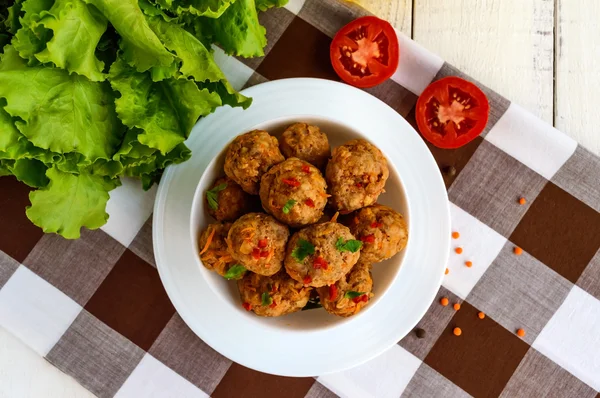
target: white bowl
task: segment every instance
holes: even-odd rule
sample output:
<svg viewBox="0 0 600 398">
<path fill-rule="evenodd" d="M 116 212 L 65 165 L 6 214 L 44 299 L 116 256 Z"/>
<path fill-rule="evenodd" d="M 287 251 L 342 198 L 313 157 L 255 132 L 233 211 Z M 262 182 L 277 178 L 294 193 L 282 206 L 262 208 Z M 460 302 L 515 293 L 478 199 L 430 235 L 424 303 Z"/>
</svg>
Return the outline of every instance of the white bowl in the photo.
<svg viewBox="0 0 600 398">
<path fill-rule="evenodd" d="M 372 269 L 374 298 L 369 303 L 359 314 L 348 318 L 342 318 L 329 314 L 323 309 L 306 310 L 278 318 L 258 318 L 265 328 L 315 329 L 332 327 L 343 322 L 355 322 L 365 313 L 377 304 L 397 277 L 406 249 L 389 259 L 375 265 Z M 363 134 L 340 122 L 328 119 L 315 115 L 290 115 L 265 122 L 254 126 L 247 131 L 258 129 L 264 130 L 279 138 L 287 126 L 297 122 L 304 122 L 318 126 L 327 134 L 332 149 L 356 138 L 369 139 Z M 198 245 L 198 238 L 201 231 L 216 220 L 208 215 L 204 195 L 216 178 L 224 176 L 223 166 L 228 143 L 218 155 L 214 157 L 202 175 L 194 195 L 190 225 L 190 238 L 193 242 L 195 253 L 200 253 L 201 249 Z M 409 238 L 408 245 L 410 245 L 410 208 L 402 185 L 401 179 L 392 162 L 388 159 L 390 175 L 385 187 L 386 192 L 379 197 L 378 203 L 386 205 L 400 212 L 405 218 L 409 226 Z M 199 255 L 197 254 L 196 261 L 208 283 L 220 300 L 227 300 L 242 308 L 237 287 L 235 281 L 228 281 L 217 274 L 206 269 L 203 265 Z M 380 148 L 385 153 L 384 148 Z"/>
<path fill-rule="evenodd" d="M 182 319 L 204 342 L 226 357 L 247 367 L 263 372 L 286 376 L 315 376 L 344 370 L 358 365 L 382 353 L 410 332 L 427 310 L 439 289 L 449 254 L 450 242 L 449 207 L 444 183 L 434 159 L 419 135 L 397 112 L 373 96 L 344 84 L 316 79 L 289 79 L 270 82 L 246 89 L 243 93 L 254 98 L 254 104 L 247 110 L 222 107 L 196 125 L 187 144 L 194 154 L 188 162 L 167 168 L 158 189 L 153 216 L 153 245 L 158 271 L 167 293 Z M 220 173 L 219 154 L 235 136 L 258 127 L 264 127 L 273 132 L 298 119 L 319 124 L 329 135 L 334 146 L 354 137 L 364 136 L 383 151 L 392 167 L 387 193 L 381 196 L 381 201 L 402 212 L 409 222 L 409 243 L 406 249 L 388 263 L 374 265 L 375 300 L 355 317 L 340 319 L 321 310 L 310 310 L 274 319 L 259 318 L 241 308 L 235 285 L 206 270 L 198 260 L 197 233 L 208 221 L 201 196 L 207 185 Z"/>
</svg>

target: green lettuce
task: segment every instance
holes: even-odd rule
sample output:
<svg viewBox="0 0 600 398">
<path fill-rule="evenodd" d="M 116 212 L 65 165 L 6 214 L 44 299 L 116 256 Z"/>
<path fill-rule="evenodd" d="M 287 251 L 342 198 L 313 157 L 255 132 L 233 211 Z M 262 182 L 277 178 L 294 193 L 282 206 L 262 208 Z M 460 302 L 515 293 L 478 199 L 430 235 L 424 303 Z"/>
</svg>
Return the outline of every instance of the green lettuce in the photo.
<svg viewBox="0 0 600 398">
<path fill-rule="evenodd" d="M 195 16 L 198 16 L 212 18 L 220 18 L 223 14 L 230 6 L 233 3 L 238 0 L 176 0 L 172 2 L 170 1 L 163 3 L 171 10 L 178 14 L 189 13 Z"/>
<path fill-rule="evenodd" d="M 38 188 L 45 187 L 49 181 L 45 174 L 47 169 L 44 163 L 35 159 L 23 159 L 14 160 L 14 163 L 8 169 L 17 179 L 31 187 Z"/>
<path fill-rule="evenodd" d="M 32 205 L 27 208 L 26 212 L 29 219 L 46 233 L 51 232 L 58 233 L 69 239 L 76 239 L 80 237 L 81 226 L 90 229 L 96 229 L 105 224 L 108 219 L 108 215 L 105 210 L 109 196 L 108 192 L 121 184 L 118 179 L 111 180 L 83 171 L 78 175 L 62 172 L 54 167 L 46 170 L 46 176 L 49 180 L 49 184 L 44 188 L 31 192 L 29 196 Z"/>
<path fill-rule="evenodd" d="M 159 80 L 171 75 L 174 71 L 175 58 L 164 46 L 149 27 L 142 11 L 139 7 L 137 0 L 84 0 L 89 4 L 94 5 L 110 22 L 121 35 L 122 58 L 139 72 L 143 72 L 155 67 L 155 79 Z"/>
<path fill-rule="evenodd" d="M 0 0 L 0 176 L 11 176 L 36 189 L 30 193 L 31 206 L 25 210 L 31 221 L 48 233 L 57 233 L 68 239 L 78 238 L 82 227 L 95 229 L 107 222 L 106 206 L 111 190 L 120 185 L 120 177 L 135 177 L 146 190 L 159 181 L 165 168 L 188 160 L 192 154 L 185 142 L 196 122 L 222 105 L 247 108 L 252 100 L 235 91 L 214 60 L 212 47 L 219 44 L 226 52 L 246 57 L 261 55 L 266 42 L 265 28 L 259 25 L 257 11 L 284 4 L 282 0 L 139 0 L 16 0 L 12 1 Z"/>
<path fill-rule="evenodd" d="M 42 51 L 34 55 L 42 64 L 51 62 L 59 67 L 86 77 L 93 81 L 102 81 L 106 78 L 103 74 L 104 63 L 95 56 L 96 47 L 107 28 L 107 19 L 94 7 L 88 5 L 81 0 L 56 0 L 49 12 L 43 14 L 38 23 L 53 32 L 53 36 Z"/>
<path fill-rule="evenodd" d="M 218 94 L 212 93 L 205 89 L 200 90 L 194 82 L 186 79 L 176 79 L 172 78 L 158 82 L 153 82 L 150 74 L 137 72 L 122 61 L 117 61 L 111 66 L 110 77 L 111 84 L 114 90 L 119 92 L 121 96 L 115 101 L 117 112 L 122 122 L 128 127 L 142 129 L 143 133 L 138 136 L 140 143 L 152 148 L 158 149 L 162 154 L 166 154 L 187 138 L 192 128 L 200 116 L 205 116 L 221 105 L 221 100 Z"/>
<path fill-rule="evenodd" d="M 225 11 L 221 18 L 211 21 L 216 41 L 222 46 L 226 53 L 244 57 L 255 57 L 264 55 L 264 48 L 267 44 L 266 33 L 266 29 L 259 23 L 256 6 L 254 0 L 238 0 Z"/>
<path fill-rule="evenodd" d="M 275 7 L 281 7 L 285 6 L 288 2 L 288 0 L 256 0 L 256 9 L 260 11 L 265 11 L 270 8 Z"/>
<path fill-rule="evenodd" d="M 9 45 L 0 59 L 0 97 L 6 98 L 7 104 L 4 109 L 13 117 L 17 117 L 22 120 L 15 123 L 17 127 L 35 146 L 59 153 L 78 152 L 91 161 L 100 158 L 110 158 L 121 140 L 122 129 L 114 108 L 114 96 L 107 83 L 93 82 L 82 76 L 72 75 L 61 69 L 41 66 L 29 67 Z"/>
</svg>

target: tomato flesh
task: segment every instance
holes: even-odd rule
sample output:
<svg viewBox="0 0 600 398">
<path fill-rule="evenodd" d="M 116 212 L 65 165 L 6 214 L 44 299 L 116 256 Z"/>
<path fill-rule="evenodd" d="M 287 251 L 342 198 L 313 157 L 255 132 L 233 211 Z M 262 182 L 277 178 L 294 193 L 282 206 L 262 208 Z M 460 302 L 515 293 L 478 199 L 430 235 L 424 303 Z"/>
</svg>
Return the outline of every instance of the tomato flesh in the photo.
<svg viewBox="0 0 600 398">
<path fill-rule="evenodd" d="M 458 77 L 447 77 L 433 83 L 426 88 L 417 101 L 416 112 L 416 120 L 420 131 L 424 138 L 437 147 L 451 149 L 461 147 L 474 139 L 482 133 L 486 126 L 489 116 L 489 103 L 485 94 L 474 84 Z"/>
<path fill-rule="evenodd" d="M 337 74 L 346 82 L 357 87 L 366 88 L 379 84 L 391 77 L 398 67 L 399 55 L 398 39 L 393 28 L 388 22 L 371 16 L 367 16 L 355 20 L 342 28 L 333 39 L 330 49 L 330 56 L 332 64 Z"/>
</svg>

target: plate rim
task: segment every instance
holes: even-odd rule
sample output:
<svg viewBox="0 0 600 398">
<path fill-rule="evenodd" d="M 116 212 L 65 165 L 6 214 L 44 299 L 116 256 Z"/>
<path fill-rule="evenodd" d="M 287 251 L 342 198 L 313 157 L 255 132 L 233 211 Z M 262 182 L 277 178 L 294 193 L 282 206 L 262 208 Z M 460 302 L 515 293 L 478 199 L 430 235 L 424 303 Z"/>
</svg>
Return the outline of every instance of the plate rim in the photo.
<svg viewBox="0 0 600 398">
<path fill-rule="evenodd" d="M 180 317 L 193 332 L 209 346 L 229 359 L 250 368 L 267 373 L 285 376 L 296 377 L 317 376 L 346 370 L 366 362 L 378 356 L 393 346 L 411 330 L 424 316 L 435 297 L 442 283 L 443 273 L 449 257 L 450 241 L 450 204 L 445 186 L 434 157 L 423 141 L 419 145 L 425 149 L 427 161 L 434 166 L 437 171 L 433 177 L 437 189 L 442 188 L 440 192 L 444 219 L 440 219 L 440 228 L 447 233 L 442 243 L 443 247 L 439 252 L 441 256 L 439 268 L 438 278 L 427 293 L 426 305 L 422 307 L 416 319 L 406 333 L 400 332 L 396 341 L 380 344 L 378 349 L 367 355 L 363 355 L 360 360 L 325 371 L 313 372 L 290 372 L 264 368 L 253 363 L 249 363 L 233 355 L 226 354 L 208 341 L 213 339 L 206 336 L 202 336 L 189 320 L 191 316 L 187 311 L 187 306 L 181 302 L 175 287 L 170 285 L 167 273 L 168 266 L 163 263 L 163 251 L 160 241 L 163 224 L 164 212 L 173 176 L 179 166 L 171 166 L 166 169 L 158 188 L 154 204 L 153 215 L 152 240 L 156 265 L 162 283 L 168 296 Z M 369 97 L 379 103 L 377 106 L 387 108 L 395 114 L 400 122 L 414 134 L 419 135 L 402 115 L 378 98 L 368 93 L 345 84 L 323 79 L 309 78 L 292 78 L 270 81 L 244 89 L 241 93 L 248 96 L 255 96 L 270 88 L 279 86 L 283 87 L 296 84 L 300 86 L 305 85 L 329 86 L 344 90 L 355 91 L 357 96 L 361 95 Z M 390 290 L 397 283 L 401 273 L 401 269 L 396 275 L 393 284 L 387 289 Z M 182 227 L 189 232 L 189 222 Z M 197 187 L 195 186 L 192 193 L 192 200 Z M 411 195 L 407 191 L 407 198 Z"/>
</svg>

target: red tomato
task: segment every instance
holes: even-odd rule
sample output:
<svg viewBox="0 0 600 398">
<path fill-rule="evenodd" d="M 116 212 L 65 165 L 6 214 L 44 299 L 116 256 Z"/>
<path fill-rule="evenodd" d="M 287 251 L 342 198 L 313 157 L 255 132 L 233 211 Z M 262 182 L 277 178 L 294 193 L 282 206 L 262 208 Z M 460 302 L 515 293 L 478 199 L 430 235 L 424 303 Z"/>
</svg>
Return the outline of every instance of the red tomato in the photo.
<svg viewBox="0 0 600 398">
<path fill-rule="evenodd" d="M 258 241 L 258 247 L 260 248 L 264 248 L 268 246 L 268 239 L 264 238 Z"/>
<path fill-rule="evenodd" d="M 458 77 L 447 77 L 433 83 L 426 88 L 417 101 L 416 110 L 416 120 L 419 129 L 424 138 L 437 147 L 449 149 L 461 147 L 479 136 L 487 125 L 490 107 L 486 95 L 474 84 Z"/>
<path fill-rule="evenodd" d="M 319 256 L 320 257 L 316 257 L 313 261 L 313 268 L 316 269 L 322 269 L 327 270 L 328 268 L 328 264 L 326 260 L 323 257 Z"/>
<path fill-rule="evenodd" d="M 295 178 L 292 178 L 288 179 L 284 178 L 283 177 L 282 182 L 290 186 L 294 187 L 298 187 L 301 185 L 299 181 Z"/>
<path fill-rule="evenodd" d="M 330 47 L 330 56 L 333 68 L 343 81 L 354 86 L 364 88 L 372 87 L 383 82 L 392 76 L 398 67 L 399 59 L 399 46 L 397 37 L 393 28 L 388 22 L 372 16 L 365 16 L 357 19 L 344 26 L 334 37 Z"/>
<path fill-rule="evenodd" d="M 375 238 L 374 234 L 369 234 L 371 235 L 362 236 L 360 239 L 362 242 L 367 243 L 373 243 L 375 242 Z"/>
<path fill-rule="evenodd" d="M 335 284 L 333 284 L 329 286 L 329 300 L 331 301 L 335 301 L 337 297 L 338 292 L 337 287 Z"/>
</svg>

